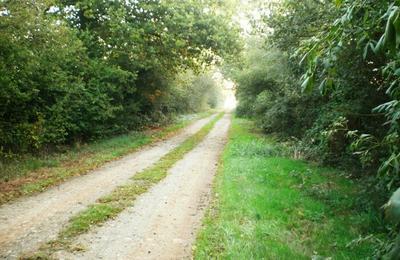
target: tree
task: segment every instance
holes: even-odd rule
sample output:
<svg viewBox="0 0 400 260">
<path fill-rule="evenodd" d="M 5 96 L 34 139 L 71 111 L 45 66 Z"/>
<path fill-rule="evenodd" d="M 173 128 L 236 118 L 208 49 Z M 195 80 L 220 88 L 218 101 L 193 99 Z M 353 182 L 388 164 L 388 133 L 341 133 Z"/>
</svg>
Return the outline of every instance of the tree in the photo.
<svg viewBox="0 0 400 260">
<path fill-rule="evenodd" d="M 198 73 L 225 57 L 236 56 L 241 46 L 237 30 L 226 15 L 218 15 L 217 6 L 210 2 L 142 0 L 137 1 L 113 0 L 40 0 L 36 1 L 0 1 L 0 83 L 2 87 L 0 91 L 0 139 L 1 155 L 32 151 L 41 148 L 83 140 L 89 140 L 103 136 L 132 130 L 168 117 L 171 110 L 159 105 L 173 90 L 170 85 L 174 78 L 182 71 L 190 69 Z"/>
</svg>

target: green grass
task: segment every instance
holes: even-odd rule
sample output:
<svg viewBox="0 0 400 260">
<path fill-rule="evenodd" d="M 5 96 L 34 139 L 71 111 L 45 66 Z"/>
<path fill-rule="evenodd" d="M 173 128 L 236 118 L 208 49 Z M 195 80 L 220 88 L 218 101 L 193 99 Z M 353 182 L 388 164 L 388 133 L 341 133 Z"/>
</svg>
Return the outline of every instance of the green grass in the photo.
<svg viewBox="0 0 400 260">
<path fill-rule="evenodd" d="M 252 133 L 252 122 L 234 118 L 228 144 L 223 154 L 221 166 L 214 184 L 214 200 L 205 218 L 203 227 L 199 233 L 194 250 L 195 259 L 309 259 L 313 256 L 333 257 L 331 259 L 365 259 L 373 254 L 374 244 L 382 235 L 373 229 L 377 226 L 377 213 L 369 209 L 360 207 L 358 203 L 360 187 L 342 173 L 285 157 L 286 151 L 271 140 Z"/>
<path fill-rule="evenodd" d="M 201 142 L 210 131 L 218 120 L 224 115 L 220 113 L 200 130 L 177 147 L 163 157 L 156 163 L 152 166 L 133 176 L 128 184 L 118 187 L 110 194 L 99 199 L 95 204 L 91 205 L 86 209 L 70 219 L 69 224 L 59 234 L 58 238 L 44 245 L 32 256 L 25 257 L 25 259 L 50 258 L 52 253 L 61 250 L 84 250 L 80 247 L 72 246 L 72 243 L 76 237 L 90 230 L 95 225 L 99 225 L 116 216 L 123 210 L 133 204 L 137 197 L 145 192 L 168 175 L 168 170 L 188 152 Z"/>
<path fill-rule="evenodd" d="M 32 194 L 43 191 L 68 179 L 74 176 L 82 175 L 109 162 L 132 152 L 145 145 L 167 137 L 188 125 L 195 119 L 202 118 L 210 115 L 212 112 L 206 112 L 197 115 L 190 119 L 180 120 L 160 130 L 148 132 L 134 132 L 91 143 L 68 149 L 63 153 L 54 153 L 50 155 L 40 156 L 29 155 L 24 158 L 6 163 L 0 163 L 0 205 L 22 196 Z"/>
</svg>

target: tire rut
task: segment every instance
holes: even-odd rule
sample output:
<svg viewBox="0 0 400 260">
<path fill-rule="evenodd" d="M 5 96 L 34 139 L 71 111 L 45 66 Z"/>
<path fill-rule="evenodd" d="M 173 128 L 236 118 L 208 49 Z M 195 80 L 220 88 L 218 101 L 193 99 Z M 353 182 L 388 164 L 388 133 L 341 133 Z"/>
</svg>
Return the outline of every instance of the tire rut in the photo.
<svg viewBox="0 0 400 260">
<path fill-rule="evenodd" d="M 54 256 L 60 259 L 190 259 L 197 230 L 200 226 L 205 209 L 209 203 L 212 181 L 217 169 L 219 159 L 225 145 L 230 124 L 230 115 L 226 115 L 218 121 L 212 130 L 200 144 L 188 153 L 169 170 L 169 175 L 163 180 L 137 199 L 132 207 L 125 210 L 116 218 L 78 238 L 74 245 L 85 250 L 84 252 L 71 253 L 67 252 L 57 252 Z"/>
<path fill-rule="evenodd" d="M 100 197 L 109 193 L 115 188 L 127 182 L 131 176 L 150 166 L 170 151 L 178 146 L 185 140 L 199 130 L 212 119 L 215 115 L 210 117 L 196 121 L 181 131 L 176 135 L 165 141 L 157 142 L 127 156 L 119 160 L 108 163 L 104 166 L 97 169 L 86 175 L 74 178 L 56 187 L 34 196 L 20 199 L 12 203 L 0 206 L 0 258 L 13 259 L 17 259 L 21 254 L 35 250 L 43 243 L 56 238 L 59 231 L 68 221 L 70 217 L 74 215 L 96 201 Z"/>
</svg>

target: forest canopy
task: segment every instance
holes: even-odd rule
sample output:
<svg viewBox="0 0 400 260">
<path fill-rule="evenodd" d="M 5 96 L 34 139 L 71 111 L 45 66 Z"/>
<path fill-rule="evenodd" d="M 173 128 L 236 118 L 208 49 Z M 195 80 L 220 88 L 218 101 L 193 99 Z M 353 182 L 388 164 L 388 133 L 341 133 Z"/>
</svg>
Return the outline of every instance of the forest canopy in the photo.
<svg viewBox="0 0 400 260">
<path fill-rule="evenodd" d="M 207 91 L 200 92 L 189 83 L 184 87 L 179 85 L 178 75 L 191 75 L 190 82 L 197 81 L 197 77 L 210 76 L 210 68 L 224 59 L 235 57 L 242 47 L 238 37 L 239 30 L 230 20 L 228 13 L 219 11 L 223 7 L 210 1 L 113 0 L 49 0 L 27 1 L 1 0 L 0 8 L 0 155 L 4 157 L 79 140 L 83 141 L 137 129 L 154 122 L 161 121 L 176 113 L 193 112 L 202 107 Z"/>
</svg>

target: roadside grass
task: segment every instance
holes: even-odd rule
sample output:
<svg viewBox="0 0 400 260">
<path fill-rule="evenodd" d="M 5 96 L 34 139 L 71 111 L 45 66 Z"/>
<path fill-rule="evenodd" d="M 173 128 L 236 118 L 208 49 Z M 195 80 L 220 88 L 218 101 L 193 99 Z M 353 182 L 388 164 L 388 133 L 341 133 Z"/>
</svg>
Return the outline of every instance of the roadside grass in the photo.
<svg viewBox="0 0 400 260">
<path fill-rule="evenodd" d="M 361 187 L 341 172 L 316 166 L 309 163 L 288 158 L 285 150 L 272 140 L 253 133 L 251 121 L 235 118 L 233 121 L 228 144 L 224 152 L 220 168 L 214 184 L 214 199 L 203 222 L 203 226 L 198 235 L 194 251 L 194 259 L 311 259 L 324 259 L 328 257 L 335 259 L 366 259 L 373 255 L 375 244 L 386 237 L 379 229 L 379 214 L 368 207 L 363 207 L 359 202 Z"/>
<path fill-rule="evenodd" d="M 208 112 L 200 113 L 192 117 L 187 117 L 161 129 L 144 132 L 134 132 L 127 134 L 121 135 L 71 148 L 62 153 L 55 153 L 40 156 L 28 155 L 21 159 L 12 161 L 5 163 L 0 162 L 0 205 L 22 196 L 26 195 L 30 195 L 41 192 L 74 176 L 84 175 L 88 172 L 101 166 L 110 161 L 115 160 L 134 151 L 143 146 L 169 137 L 195 120 L 209 116 L 214 112 L 209 111 Z"/>
<path fill-rule="evenodd" d="M 188 152 L 198 145 L 211 130 L 217 121 L 220 120 L 224 113 L 220 113 L 195 134 L 187 139 L 179 146 L 167 154 L 152 166 L 133 176 L 130 182 L 125 185 L 117 187 L 112 193 L 99 199 L 97 202 L 75 216 L 71 218 L 67 226 L 61 231 L 56 239 L 47 243 L 31 256 L 25 256 L 21 259 L 49 259 L 53 253 L 63 250 L 74 251 L 81 251 L 85 248 L 72 244 L 78 236 L 89 231 L 93 226 L 101 224 L 115 217 L 124 209 L 132 205 L 138 196 L 144 193 L 167 176 L 168 170 Z"/>
</svg>

